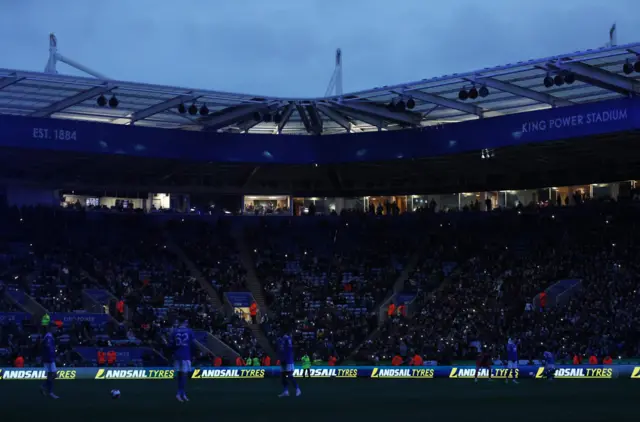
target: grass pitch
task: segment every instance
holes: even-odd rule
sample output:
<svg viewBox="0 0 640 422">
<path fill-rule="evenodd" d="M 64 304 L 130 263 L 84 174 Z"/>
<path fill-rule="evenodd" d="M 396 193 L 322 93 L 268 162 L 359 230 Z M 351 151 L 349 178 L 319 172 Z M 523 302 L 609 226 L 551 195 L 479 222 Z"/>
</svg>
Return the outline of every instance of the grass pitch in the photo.
<svg viewBox="0 0 640 422">
<path fill-rule="evenodd" d="M 193 381 L 188 384 L 189 404 L 175 401 L 175 382 L 166 380 L 146 380 L 104 381 L 88 380 L 58 381 L 55 389 L 61 400 L 50 400 L 40 395 L 38 381 L 0 381 L 0 395 L 3 403 L 2 422 L 39 420 L 73 422 L 130 421 L 256 421 L 301 422 L 329 421 L 362 422 L 406 420 L 453 421 L 464 420 L 485 421 L 506 420 L 519 422 L 532 421 L 625 421 L 638 420 L 635 412 L 640 384 L 639 380 L 561 380 L 551 383 L 541 380 L 522 380 L 519 385 L 506 385 L 501 381 L 489 382 L 485 380 L 476 385 L 472 380 L 431 379 L 402 380 L 383 379 L 298 379 L 304 394 L 300 397 L 277 398 L 281 387 L 278 379 L 247 380 L 222 379 Z M 122 398 L 112 401 L 109 393 L 114 387 L 122 391 Z"/>
</svg>

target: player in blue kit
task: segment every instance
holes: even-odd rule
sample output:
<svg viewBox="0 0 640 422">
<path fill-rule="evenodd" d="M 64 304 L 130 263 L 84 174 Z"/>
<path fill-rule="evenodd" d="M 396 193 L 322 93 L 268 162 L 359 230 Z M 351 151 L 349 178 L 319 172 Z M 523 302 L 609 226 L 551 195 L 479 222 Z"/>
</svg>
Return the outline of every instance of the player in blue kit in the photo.
<svg viewBox="0 0 640 422">
<path fill-rule="evenodd" d="M 281 364 L 281 378 L 283 387 L 283 391 L 278 397 L 289 397 L 289 381 L 290 379 L 296 390 L 296 396 L 300 396 L 302 393 L 293 374 L 294 372 L 294 350 L 292 340 L 289 335 L 283 335 L 278 341 L 278 353 Z"/>
<path fill-rule="evenodd" d="M 517 342 L 510 338 L 506 346 L 507 356 L 507 367 L 509 370 L 506 377 L 505 382 L 508 383 L 509 381 L 509 375 L 512 375 L 512 381 L 515 385 L 519 383 L 516 379 L 516 373 L 518 366 L 518 349 Z"/>
<path fill-rule="evenodd" d="M 171 335 L 171 342 L 174 352 L 174 365 L 177 372 L 178 388 L 176 399 L 181 402 L 185 402 L 189 400 L 186 394 L 186 388 L 187 378 L 191 370 L 191 365 L 192 349 L 194 345 L 194 335 L 192 331 L 188 326 L 188 322 L 184 321 L 181 325 L 174 330 Z"/>
<path fill-rule="evenodd" d="M 58 399 L 59 397 L 53 393 L 53 389 L 54 381 L 57 375 L 56 360 L 56 351 L 55 340 L 53 336 L 53 330 L 55 329 L 55 325 L 51 325 L 43 326 L 44 335 L 41 342 L 42 351 L 42 360 L 47 377 L 41 388 L 41 393 L 53 399 Z"/>
<path fill-rule="evenodd" d="M 555 375 L 555 361 L 553 353 L 549 351 L 545 351 L 543 355 L 544 365 L 544 373 L 548 381 L 549 380 L 553 380 Z"/>
</svg>

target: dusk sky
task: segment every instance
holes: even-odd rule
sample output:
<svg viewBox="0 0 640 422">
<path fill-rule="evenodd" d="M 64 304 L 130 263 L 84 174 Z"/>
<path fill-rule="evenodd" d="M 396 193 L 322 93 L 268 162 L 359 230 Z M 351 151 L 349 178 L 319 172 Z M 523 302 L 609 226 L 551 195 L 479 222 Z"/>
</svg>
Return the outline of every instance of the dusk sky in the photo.
<svg viewBox="0 0 640 422">
<path fill-rule="evenodd" d="M 607 42 L 610 25 L 617 22 L 619 44 L 640 41 L 640 0 L 542 0 L 537 2 L 517 0 L 453 0 L 437 2 L 433 0 L 188 0 L 184 1 L 152 0 L 117 0 L 99 1 L 77 0 L 0 0 L 0 67 L 43 72 L 48 56 L 48 33 L 53 32 L 58 36 L 59 52 L 113 79 L 258 94 L 297 97 L 323 96 L 333 71 L 335 49 L 343 48 L 344 92 L 404 82 L 602 46 Z M 58 64 L 59 73 L 82 74 L 63 64 Z"/>
</svg>

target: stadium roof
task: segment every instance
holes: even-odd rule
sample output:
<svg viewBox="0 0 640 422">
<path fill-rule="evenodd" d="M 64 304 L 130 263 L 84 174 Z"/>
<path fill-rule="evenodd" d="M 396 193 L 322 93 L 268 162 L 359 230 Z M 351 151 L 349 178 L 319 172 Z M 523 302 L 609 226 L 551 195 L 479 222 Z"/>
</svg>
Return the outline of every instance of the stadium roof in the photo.
<svg viewBox="0 0 640 422">
<path fill-rule="evenodd" d="M 640 71 L 628 75 L 623 72 L 624 63 L 634 64 L 640 51 L 640 43 L 589 50 L 389 86 L 335 96 L 312 98 L 282 98 L 127 82 L 108 79 L 23 71 L 0 68 L 0 114 L 46 117 L 178 129 L 270 134 L 328 134 L 397 129 L 451 123 L 480 118 L 485 118 L 640 94 Z M 575 82 L 547 88 L 542 84 L 545 77 L 559 74 L 574 76 Z M 459 91 L 485 87 L 490 91 L 488 96 L 466 101 L 459 100 Z M 192 104 L 208 106 L 209 115 L 179 113 L 178 106 L 183 103 L 187 109 Z M 117 107 L 99 106 L 95 100 L 103 94 L 107 99 L 115 95 L 119 102 Z M 412 98 L 416 106 L 410 110 L 405 105 Z M 398 100 L 402 100 L 401 107 L 393 106 Z"/>
</svg>

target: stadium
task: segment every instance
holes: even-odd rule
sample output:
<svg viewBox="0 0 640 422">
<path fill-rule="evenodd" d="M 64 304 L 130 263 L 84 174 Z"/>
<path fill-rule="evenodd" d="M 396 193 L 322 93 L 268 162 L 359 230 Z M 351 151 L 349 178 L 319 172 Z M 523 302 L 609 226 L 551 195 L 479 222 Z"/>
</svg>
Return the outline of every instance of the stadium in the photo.
<svg viewBox="0 0 640 422">
<path fill-rule="evenodd" d="M 0 173 L 2 272 L 0 287 L 0 390 L 12 404 L 3 411 L 7 420 L 56 415 L 72 420 L 201 418 L 215 409 L 212 417 L 307 420 L 414 417 L 478 417 L 478 413 L 538 420 L 537 408 L 544 401 L 546 416 L 573 420 L 629 419 L 640 373 L 637 282 L 640 252 L 637 242 L 640 106 L 640 43 L 616 45 L 351 93 L 342 93 L 342 52 L 337 50 L 335 71 L 324 98 L 279 98 L 112 80 L 60 54 L 55 36 L 51 34 L 49 60 L 43 73 L 0 68 Z M 192 328 L 195 347 L 188 382 L 190 404 L 174 401 L 172 334 L 178 320 Z M 302 396 L 276 400 L 282 369 L 279 350 L 284 333 L 290 333 Z M 48 372 L 39 350 L 48 341 L 42 327 L 54 331 L 57 400 L 35 397 Z M 58 61 L 88 73 L 88 78 L 58 74 Z M 504 347 L 516 338 L 519 357 L 514 367 Z M 491 358 L 487 368 L 476 369 L 478 352 Z M 308 378 L 299 362 L 304 354 L 310 358 Z M 556 357 L 551 373 L 543 352 Z M 108 392 L 117 389 L 121 399 L 110 400 Z M 608 406 L 594 406 L 593 396 Z"/>
</svg>

